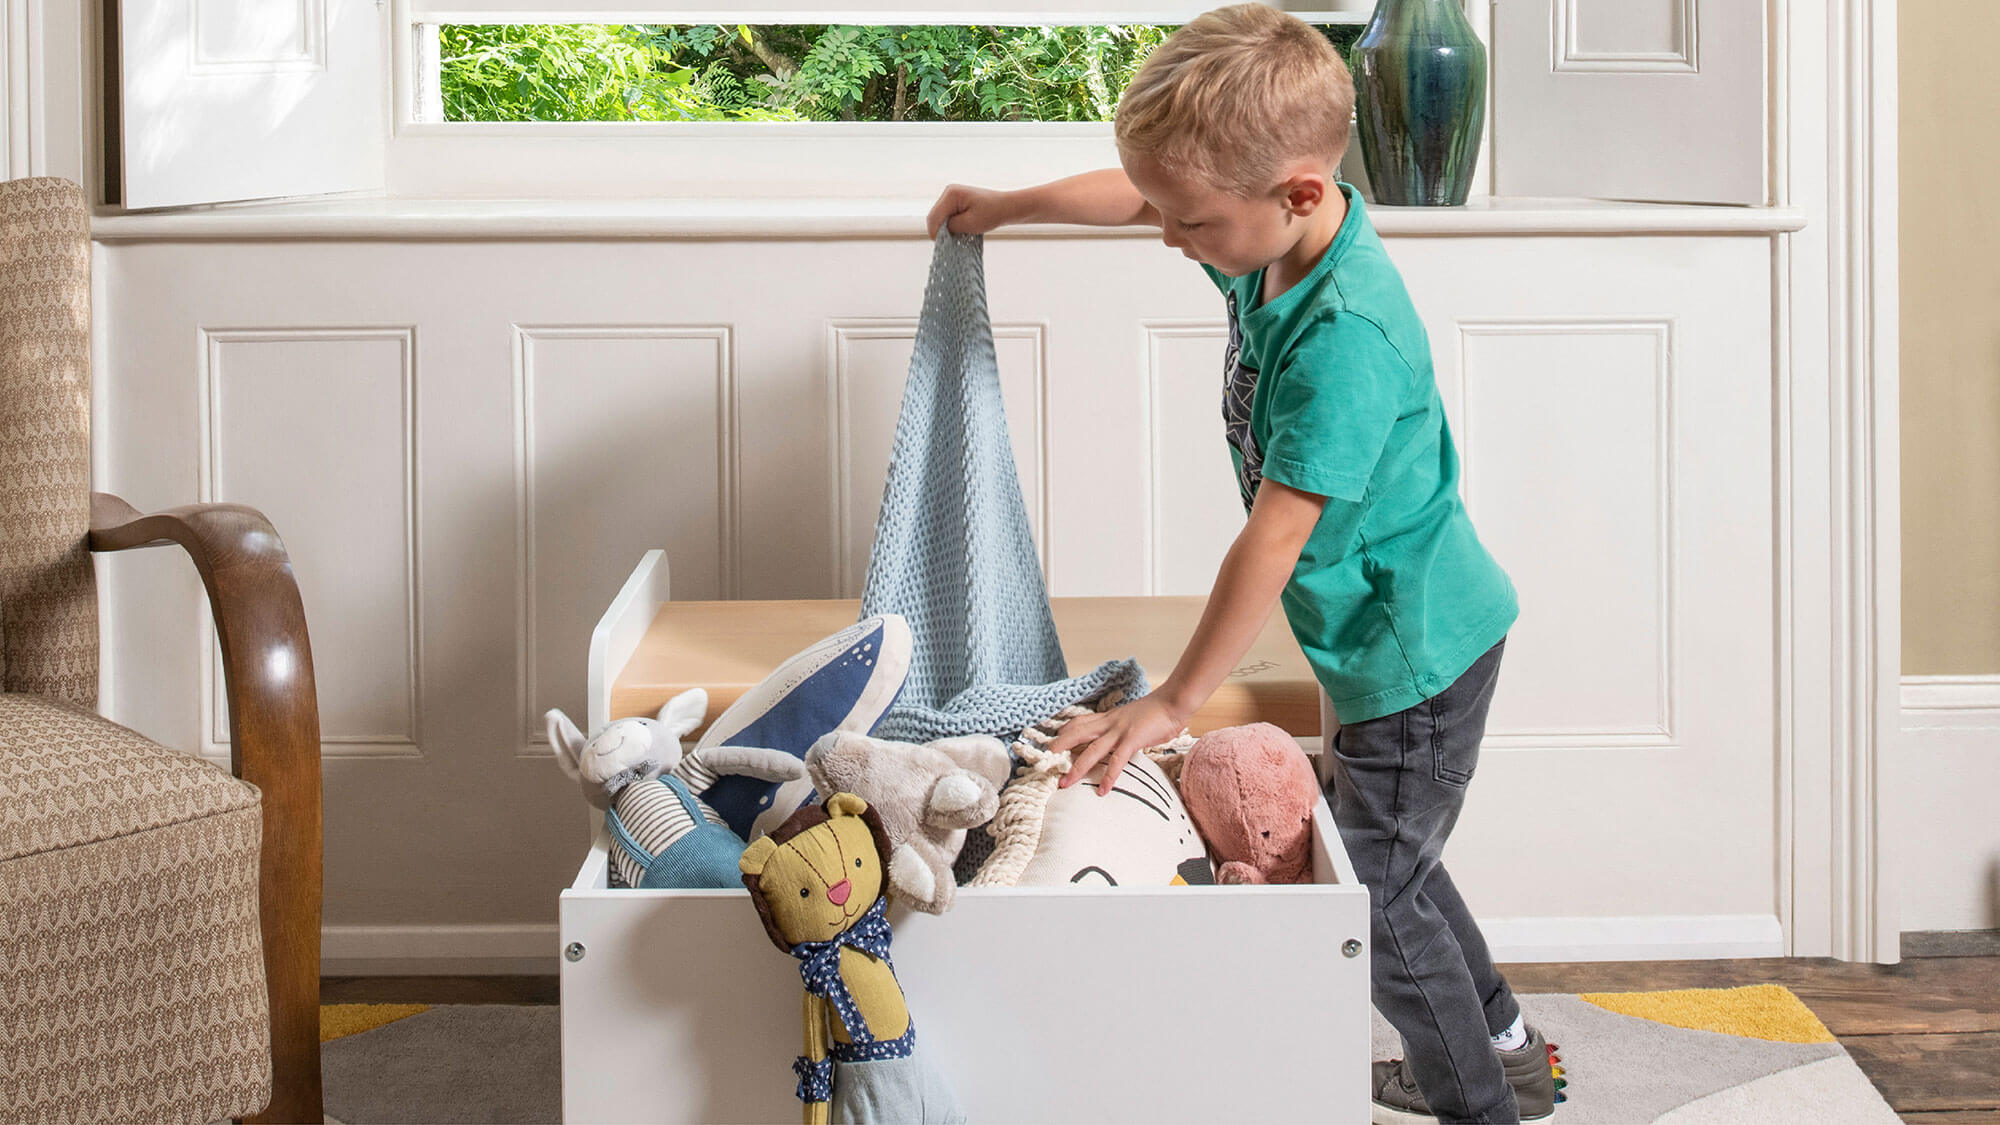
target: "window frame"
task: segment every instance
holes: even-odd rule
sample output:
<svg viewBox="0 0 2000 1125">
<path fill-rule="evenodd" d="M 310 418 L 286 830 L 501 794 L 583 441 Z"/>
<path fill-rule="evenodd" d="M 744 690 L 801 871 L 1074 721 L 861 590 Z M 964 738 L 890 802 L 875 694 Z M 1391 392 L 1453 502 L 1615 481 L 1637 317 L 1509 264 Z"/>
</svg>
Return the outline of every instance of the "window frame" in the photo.
<svg viewBox="0 0 2000 1125">
<path fill-rule="evenodd" d="M 625 122 L 450 123 L 421 120 L 417 97 L 435 97 L 435 52 L 420 58 L 437 36 L 424 37 L 421 24 L 472 22 L 883 23 L 1076 24 L 1185 21 L 1213 4 L 1163 8 L 1157 4 L 1086 11 L 940 10 L 939 2 L 907 10 L 836 9 L 826 0 L 819 9 L 733 9 L 711 0 L 673 10 L 674 0 L 619 11 L 560 0 L 490 0 L 447 11 L 442 0 L 393 0 L 387 56 L 392 73 L 386 156 L 386 193 L 393 198 L 930 198 L 948 182 L 966 182 L 1001 188 L 1025 186 L 1117 163 L 1111 122 L 813 122 L 809 123 Z M 1364 23 L 1374 0 L 1313 0 L 1275 4 L 1313 22 Z M 428 63 L 432 89 L 426 90 L 420 63 Z"/>
</svg>

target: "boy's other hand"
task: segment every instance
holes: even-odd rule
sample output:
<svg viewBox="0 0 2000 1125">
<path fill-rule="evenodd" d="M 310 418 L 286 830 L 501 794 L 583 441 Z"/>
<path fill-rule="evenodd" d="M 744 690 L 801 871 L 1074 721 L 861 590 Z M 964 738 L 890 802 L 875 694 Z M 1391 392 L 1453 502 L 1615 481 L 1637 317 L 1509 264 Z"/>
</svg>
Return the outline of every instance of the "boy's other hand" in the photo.
<svg viewBox="0 0 2000 1125">
<path fill-rule="evenodd" d="M 1109 763 L 1096 789 L 1100 797 L 1109 793 L 1126 764 L 1140 750 L 1169 742 L 1185 729 L 1186 719 L 1171 712 L 1162 696 L 1156 692 L 1103 713 L 1080 716 L 1067 722 L 1045 749 L 1053 752 L 1074 751 L 1073 765 L 1059 782 L 1061 789 L 1071 786 L 1103 760 Z"/>
<path fill-rule="evenodd" d="M 954 233 L 964 235 L 983 234 L 1013 220 L 1006 192 L 956 184 L 946 186 L 927 216 L 927 231 L 932 240 L 936 239 L 940 225 L 946 225 Z"/>
</svg>

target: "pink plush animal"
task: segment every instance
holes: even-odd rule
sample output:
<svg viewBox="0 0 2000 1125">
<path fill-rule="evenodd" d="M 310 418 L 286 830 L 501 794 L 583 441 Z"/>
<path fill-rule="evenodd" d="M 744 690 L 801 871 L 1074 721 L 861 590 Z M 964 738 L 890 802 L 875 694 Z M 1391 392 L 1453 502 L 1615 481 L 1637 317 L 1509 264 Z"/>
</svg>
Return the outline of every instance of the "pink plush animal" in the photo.
<svg viewBox="0 0 2000 1125">
<path fill-rule="evenodd" d="M 1218 860 L 1217 879 L 1220 883 L 1296 883 L 1310 880 L 1311 816 L 1320 792 L 1316 775 L 1305 753 L 1288 733 L 1266 722 L 1215 730 L 1201 737 L 1187 752 L 1178 781 L 1185 806 Z"/>
</svg>

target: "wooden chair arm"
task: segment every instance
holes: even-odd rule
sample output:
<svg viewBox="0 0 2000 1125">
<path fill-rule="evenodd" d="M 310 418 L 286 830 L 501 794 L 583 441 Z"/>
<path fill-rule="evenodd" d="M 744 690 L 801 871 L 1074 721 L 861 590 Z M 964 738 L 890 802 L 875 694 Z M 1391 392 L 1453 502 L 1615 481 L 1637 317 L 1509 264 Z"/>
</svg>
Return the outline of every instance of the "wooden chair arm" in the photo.
<svg viewBox="0 0 2000 1125">
<path fill-rule="evenodd" d="M 322 885 L 322 773 L 316 691 L 304 611 L 289 558 L 276 530 L 256 508 L 230 504 L 190 505 L 144 515 L 113 494 L 93 493 L 89 545 L 93 551 L 116 551 L 178 542 L 189 553 L 206 588 L 221 649 L 230 723 L 232 772 L 263 791 L 260 915 L 271 1012 L 273 1090 L 271 1103 L 251 1121 L 318 1123 L 323 1120 L 319 1047 L 319 990 Z"/>
</svg>

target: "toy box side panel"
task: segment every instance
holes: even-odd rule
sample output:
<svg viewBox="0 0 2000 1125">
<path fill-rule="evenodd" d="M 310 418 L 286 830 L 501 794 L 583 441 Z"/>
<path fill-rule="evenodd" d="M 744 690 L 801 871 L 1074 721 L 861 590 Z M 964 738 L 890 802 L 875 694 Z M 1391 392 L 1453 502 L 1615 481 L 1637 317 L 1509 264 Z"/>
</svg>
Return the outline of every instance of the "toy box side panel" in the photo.
<svg viewBox="0 0 2000 1125">
<path fill-rule="evenodd" d="M 1105 1122 L 1366 1120 L 1369 1047 L 1367 960 L 1341 954 L 1343 941 L 1366 932 L 1366 896 L 1360 888 L 1306 886 L 1105 891 L 1022 889 L 966 890 L 949 916 L 896 913 L 895 959 L 925 1050 L 945 1073 L 973 1119 Z M 580 960 L 562 962 L 564 1115 L 567 1122 L 787 1121 L 797 1115 L 790 1064 L 800 1045 L 799 987 L 794 962 L 771 946 L 745 896 L 738 892 L 570 891 L 562 899 L 562 941 L 584 946 Z"/>
<path fill-rule="evenodd" d="M 611 720 L 610 705 L 613 685 L 636 649 L 661 606 L 670 596 L 670 568 L 664 549 L 647 550 L 597 624 L 590 639 L 587 668 L 589 732 L 601 730 Z"/>
<path fill-rule="evenodd" d="M 972 1120 L 1059 1122 L 1367 1121 L 1368 1117 L 1369 1003 L 1367 960 L 1340 953 L 1344 940 L 1367 935 L 1367 899 L 1362 888 L 1303 886 L 1147 889 L 968 889 L 946 917 L 900 917 L 895 957 L 923 1043 L 950 1079 Z"/>
<path fill-rule="evenodd" d="M 1363 887 L 1344 848 L 1327 802 L 1323 796 L 1316 802 L 1313 812 L 1313 830 L 1312 853 L 1313 881 L 1318 884 L 1335 884 L 1359 888 Z M 1365 941 L 1366 933 L 1359 936 Z"/>
<path fill-rule="evenodd" d="M 801 989 L 795 961 L 773 947 L 744 891 L 669 892 L 571 889 L 562 894 L 560 927 L 565 948 L 580 942 L 582 958 L 561 963 L 563 1108 L 565 1122 L 668 1122 L 795 1121 L 799 1114 L 790 1066 L 801 1045 Z"/>
<path fill-rule="evenodd" d="M 1063 888 L 965 889 L 952 913 L 938 918 L 896 909 L 895 959 L 925 1043 L 976 1118 L 991 1120 L 1364 1120 L 1369 1052 L 1367 904 L 1323 803 L 1315 810 L 1314 886 L 1091 890 Z M 582 958 L 562 961 L 564 1108 L 570 1122 L 789 1120 L 797 1114 L 790 1063 L 800 1046 L 799 986 L 793 961 L 771 946 L 743 892 L 607 890 L 607 837 L 600 831 L 561 907 L 562 943 L 583 945 Z"/>
</svg>

